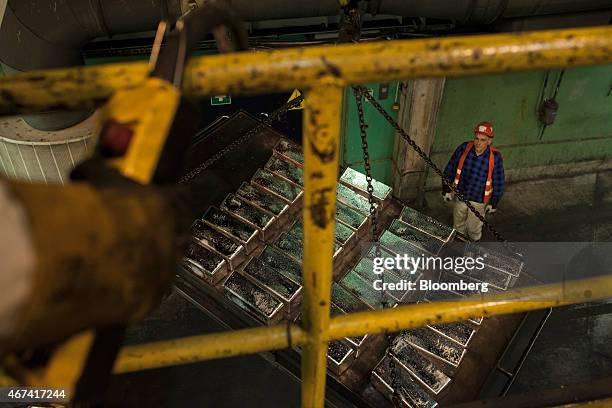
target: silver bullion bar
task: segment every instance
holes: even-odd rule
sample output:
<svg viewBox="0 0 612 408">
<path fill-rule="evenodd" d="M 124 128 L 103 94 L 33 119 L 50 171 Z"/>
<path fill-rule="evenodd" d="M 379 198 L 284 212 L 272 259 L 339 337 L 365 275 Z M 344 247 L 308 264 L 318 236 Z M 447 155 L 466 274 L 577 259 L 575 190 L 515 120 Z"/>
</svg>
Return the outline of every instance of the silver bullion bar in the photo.
<svg viewBox="0 0 612 408">
<path fill-rule="evenodd" d="M 234 217 L 229 213 L 221 210 L 215 207 L 210 207 L 203 216 L 202 219 L 211 226 L 243 245 L 247 252 L 248 253 L 252 252 L 259 244 L 257 240 L 259 231 L 248 224 Z"/>
<path fill-rule="evenodd" d="M 262 262 L 271 267 L 288 278 L 302 285 L 302 268 L 301 264 L 282 252 L 282 251 L 272 246 L 268 246 L 264 250 L 258 257 Z"/>
<path fill-rule="evenodd" d="M 351 240 L 355 237 L 354 230 L 341 223 L 336 222 L 335 227 L 335 232 L 334 236 L 335 240 L 343 246 L 349 244 Z"/>
<path fill-rule="evenodd" d="M 270 293 L 263 290 L 237 272 L 234 272 L 224 284 L 224 287 L 227 297 L 244 310 L 259 320 L 268 325 L 276 323 L 285 315 L 281 311 L 284 305 L 280 300 L 276 298 Z"/>
<path fill-rule="evenodd" d="M 402 336 L 408 343 L 422 352 L 451 367 L 457 368 L 465 355 L 465 348 L 450 340 L 436 332 L 428 328 L 417 328 L 408 330 L 401 332 L 398 337 Z"/>
<path fill-rule="evenodd" d="M 347 337 L 346 336 L 345 340 L 349 345 L 355 349 L 356 353 L 356 358 L 359 354 L 359 348 L 363 343 L 367 335 L 361 335 L 363 336 Z M 332 302 L 330 306 L 330 314 L 332 317 L 335 316 L 347 314 Z"/>
<path fill-rule="evenodd" d="M 366 221 L 367 217 L 363 214 L 359 212 L 354 210 L 341 202 L 342 201 L 336 201 L 336 219 L 344 223 L 357 231 Z"/>
<path fill-rule="evenodd" d="M 271 214 L 250 204 L 241 198 L 233 194 L 228 194 L 221 205 L 221 209 L 246 222 L 255 227 L 264 235 L 274 222 L 275 217 Z"/>
<path fill-rule="evenodd" d="M 214 285 L 224 278 L 227 274 L 228 269 L 225 260 L 219 255 L 200 245 L 196 242 L 191 242 L 186 250 L 183 263 L 188 269 L 196 275 L 201 277 L 206 281 Z"/>
<path fill-rule="evenodd" d="M 298 145 L 285 140 L 280 140 L 275 146 L 273 150 L 284 158 L 289 160 L 299 167 L 303 167 L 304 159 L 301 146 Z"/>
<path fill-rule="evenodd" d="M 388 231 L 418 247 L 424 249 L 432 254 L 437 255 L 444 244 L 444 242 L 418 230 L 400 220 L 396 219 L 392 223 L 388 229 Z"/>
<path fill-rule="evenodd" d="M 303 170 L 295 165 L 287 161 L 284 160 L 273 154 L 264 167 L 264 168 L 289 181 L 299 186 L 303 186 Z"/>
<path fill-rule="evenodd" d="M 330 371 L 337 375 L 342 374 L 352 363 L 355 359 L 355 353 L 353 349 L 341 341 L 336 340 L 328 342 L 328 350 L 327 355 Z"/>
<path fill-rule="evenodd" d="M 252 178 L 251 183 L 263 188 L 275 194 L 290 203 L 292 203 L 298 199 L 302 194 L 302 190 L 293 184 L 266 170 L 262 169 L 258 169 Z"/>
<path fill-rule="evenodd" d="M 283 251 L 287 255 L 297 261 L 301 263 L 303 258 L 303 246 L 302 241 L 292 236 L 285 232 L 286 233 L 282 233 L 274 244 L 274 246 Z"/>
<path fill-rule="evenodd" d="M 236 194 L 250 204 L 268 212 L 278 217 L 289 208 L 287 204 L 275 195 L 256 188 L 249 184 L 243 182 L 236 192 Z"/>
<path fill-rule="evenodd" d="M 382 307 L 381 303 L 383 299 L 382 295 L 383 291 L 378 291 L 374 289 L 371 283 L 364 280 L 353 269 L 341 279 L 339 283 L 373 309 L 381 309 Z M 390 307 L 395 306 L 399 301 L 391 294 L 387 293 L 387 298 L 390 302 Z"/>
<path fill-rule="evenodd" d="M 292 308 L 296 306 L 301 295 L 302 290 L 302 286 L 281 274 L 257 258 L 253 258 L 246 266 L 244 270 L 245 275 L 253 280 L 267 291 L 273 294 L 278 298 L 285 303 L 288 309 L 287 312 L 290 313 Z"/>
<path fill-rule="evenodd" d="M 509 274 L 518 277 L 524 266 L 524 262 L 516 258 L 472 243 L 468 243 L 465 248 L 464 256 L 469 256 L 474 258 L 483 256 L 485 264 Z"/>
<path fill-rule="evenodd" d="M 451 340 L 455 342 L 459 345 L 463 347 L 467 347 L 476 332 L 476 330 L 469 325 L 462 322 L 455 322 L 451 323 L 432 325 L 428 326 L 433 330 Z"/>
<path fill-rule="evenodd" d="M 206 248 L 210 249 L 224 257 L 232 271 L 244 260 L 244 247 L 236 243 L 224 235 L 209 226 L 199 219 L 194 222 L 191 230 L 193 238 Z"/>
<path fill-rule="evenodd" d="M 499 270 L 495 268 L 490 267 L 485 264 L 483 269 L 473 268 L 475 269 L 467 270 L 461 275 L 470 279 L 481 282 L 485 282 L 494 287 L 501 290 L 505 290 L 509 288 L 511 284 L 512 280 L 512 275 L 506 273 Z"/>
<path fill-rule="evenodd" d="M 368 200 L 364 196 L 360 195 L 344 185 L 339 183 L 337 186 L 337 200 L 341 202 L 351 208 L 360 212 L 365 215 L 369 215 L 370 211 L 370 206 Z M 379 205 L 375 203 L 375 208 Z"/>
<path fill-rule="evenodd" d="M 443 372 L 425 358 L 413 347 L 404 340 L 394 341 L 390 349 L 400 366 L 404 369 L 415 379 L 430 392 L 437 395 L 450 383 L 451 379 Z"/>
<path fill-rule="evenodd" d="M 400 220 L 429 235 L 446 243 L 451 240 L 455 232 L 453 228 L 435 219 L 417 211 L 409 207 L 404 207 L 400 216 Z"/>
<path fill-rule="evenodd" d="M 433 302 L 454 301 L 460 301 L 461 296 L 453 292 L 447 291 L 428 291 L 425 296 L 424 301 L 429 303 Z M 468 318 L 468 322 L 478 325 L 482 324 L 483 319 L 483 316 L 478 317 Z"/>
<path fill-rule="evenodd" d="M 366 281 L 372 284 L 377 280 L 384 280 L 385 283 L 393 283 L 398 284 L 402 279 L 390 270 L 386 270 L 381 274 L 376 274 L 373 272 L 374 266 L 372 260 L 363 257 L 353 269 L 358 275 Z M 407 289 L 403 290 L 385 290 L 399 301 L 403 300 L 407 293 Z"/>
<path fill-rule="evenodd" d="M 403 406 L 409 408 L 436 408 L 438 404 L 422 387 L 407 374 L 405 370 L 396 368 L 400 364 L 393 356 L 387 355 L 378 363 L 372 373 L 372 382 L 375 388 L 391 401 L 393 397 L 394 393 L 393 385 L 397 384 L 398 388 L 397 393 L 401 399 Z"/>
<path fill-rule="evenodd" d="M 362 195 L 367 195 L 367 187 L 368 185 L 366 175 L 355 170 L 349 167 L 347 167 L 340 178 L 341 181 L 359 190 Z M 373 189 L 373 196 L 381 201 L 386 199 L 389 195 L 392 188 L 376 180 L 372 179 L 371 182 Z"/>
</svg>

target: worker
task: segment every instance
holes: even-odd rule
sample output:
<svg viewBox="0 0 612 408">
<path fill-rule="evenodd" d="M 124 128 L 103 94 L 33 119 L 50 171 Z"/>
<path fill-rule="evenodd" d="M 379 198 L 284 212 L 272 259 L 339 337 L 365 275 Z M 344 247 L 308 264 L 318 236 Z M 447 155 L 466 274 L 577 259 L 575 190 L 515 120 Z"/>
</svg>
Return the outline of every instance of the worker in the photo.
<svg viewBox="0 0 612 408">
<path fill-rule="evenodd" d="M 473 205 L 481 216 L 495 213 L 504 191 L 504 173 L 502 157 L 499 151 L 491 147 L 494 136 L 494 132 L 492 124 L 488 122 L 479 122 L 474 129 L 474 140 L 463 143 L 457 147 L 445 168 L 444 173 L 447 180 L 451 180 L 456 189 Z M 479 241 L 482 236 L 482 223 L 463 201 L 456 199 L 450 187 L 443 183 L 443 197 L 445 201 L 450 202 L 454 200 L 453 219 L 454 228 L 460 233 L 475 241 Z"/>
</svg>

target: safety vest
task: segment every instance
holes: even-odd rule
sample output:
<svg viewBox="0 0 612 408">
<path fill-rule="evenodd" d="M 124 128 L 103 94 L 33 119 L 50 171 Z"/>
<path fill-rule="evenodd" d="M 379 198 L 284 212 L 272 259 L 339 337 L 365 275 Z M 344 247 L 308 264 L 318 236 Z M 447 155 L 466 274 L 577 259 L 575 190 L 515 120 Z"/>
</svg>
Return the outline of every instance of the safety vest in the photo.
<svg viewBox="0 0 612 408">
<path fill-rule="evenodd" d="M 494 154 L 498 150 L 489 147 L 490 151 L 489 160 L 488 173 L 486 182 L 485 186 L 484 197 L 484 203 L 486 204 L 490 201 L 493 190 L 492 179 L 493 172 L 494 166 Z M 457 168 L 455 177 L 454 182 L 455 187 L 458 187 L 460 179 L 462 168 L 466 158 L 470 151 L 473 147 L 474 144 L 471 140 L 467 145 L 459 161 Z"/>
</svg>

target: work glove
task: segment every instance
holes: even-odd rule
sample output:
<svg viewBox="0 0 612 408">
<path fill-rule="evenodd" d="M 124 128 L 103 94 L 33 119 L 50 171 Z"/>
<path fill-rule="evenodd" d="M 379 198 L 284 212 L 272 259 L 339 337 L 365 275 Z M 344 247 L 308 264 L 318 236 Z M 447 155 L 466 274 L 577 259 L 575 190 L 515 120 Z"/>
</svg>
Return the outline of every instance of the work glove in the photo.
<svg viewBox="0 0 612 408">
<path fill-rule="evenodd" d="M 443 193 L 443 198 L 445 202 L 451 202 L 453 199 L 453 194 L 450 192 L 446 192 L 448 193 Z"/>
<path fill-rule="evenodd" d="M 72 183 L 63 186 L 8 182 L 8 190 L 23 209 L 30 227 L 29 233 L 33 244 L 36 258 L 29 301 L 16 318 L 17 325 L 11 336 L 0 341 L 0 354 L 43 346 L 62 340 L 83 330 L 117 324 L 125 325 L 145 317 L 158 303 L 170 286 L 176 271 L 176 264 L 189 237 L 189 227 L 194 218 L 189 208 L 191 192 L 188 187 L 175 185 L 159 186 L 144 186 L 123 177 L 115 170 L 93 161 L 76 168 L 74 178 L 85 181 Z"/>
<path fill-rule="evenodd" d="M 495 214 L 497 210 L 493 205 L 489 204 L 487 204 L 485 208 L 485 213 L 487 214 L 491 214 L 491 215 Z"/>
</svg>

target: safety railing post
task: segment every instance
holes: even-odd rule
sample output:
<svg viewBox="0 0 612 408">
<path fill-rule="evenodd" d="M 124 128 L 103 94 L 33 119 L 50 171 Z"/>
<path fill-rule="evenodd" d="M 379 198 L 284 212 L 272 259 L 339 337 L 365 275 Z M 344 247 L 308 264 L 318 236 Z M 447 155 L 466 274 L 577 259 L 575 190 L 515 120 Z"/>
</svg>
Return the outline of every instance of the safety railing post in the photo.
<svg viewBox="0 0 612 408">
<path fill-rule="evenodd" d="M 343 87 L 340 82 L 332 78 L 327 78 L 308 92 L 305 99 L 303 148 L 304 152 L 304 204 L 303 208 L 304 230 L 304 250 L 303 273 L 304 298 L 303 303 L 303 323 L 308 335 L 302 354 L 302 407 L 324 407 L 325 393 L 326 361 L 329 325 L 335 219 L 336 195 L 340 149 L 341 111 L 342 107 Z"/>
</svg>

